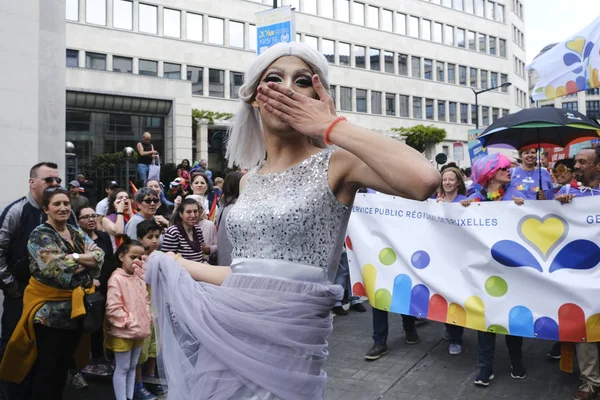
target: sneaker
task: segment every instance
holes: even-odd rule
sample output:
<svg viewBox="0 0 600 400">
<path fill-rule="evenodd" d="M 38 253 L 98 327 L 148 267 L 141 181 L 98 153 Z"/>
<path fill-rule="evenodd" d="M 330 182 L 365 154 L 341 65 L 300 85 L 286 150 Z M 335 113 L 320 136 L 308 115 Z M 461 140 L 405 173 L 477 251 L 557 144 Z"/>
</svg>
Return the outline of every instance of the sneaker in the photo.
<svg viewBox="0 0 600 400">
<path fill-rule="evenodd" d="M 550 349 L 547 354 L 548 359 L 559 360 L 561 359 L 561 343 L 559 342 L 555 342 Z"/>
<path fill-rule="evenodd" d="M 463 350 L 461 344 L 453 343 L 452 342 L 449 346 L 449 354 L 452 355 L 457 355 L 461 354 Z"/>
<path fill-rule="evenodd" d="M 526 377 L 526 371 L 522 363 L 520 362 L 511 366 L 511 377 L 514 379 L 525 379 Z"/>
<path fill-rule="evenodd" d="M 145 388 L 138 389 L 140 390 L 135 391 L 133 400 L 158 400 L 157 396 L 151 393 Z"/>
<path fill-rule="evenodd" d="M 574 400 L 590 400 L 595 399 L 599 388 L 586 381 L 579 386 L 579 387 L 572 398 Z"/>
<path fill-rule="evenodd" d="M 349 313 L 341 306 L 335 306 L 332 308 L 332 312 L 336 315 L 341 316 L 346 315 Z"/>
<path fill-rule="evenodd" d="M 387 346 L 381 344 L 375 343 L 371 349 L 365 354 L 364 358 L 371 361 L 379 359 L 383 355 L 387 354 Z"/>
<path fill-rule="evenodd" d="M 360 303 L 354 303 L 356 304 L 352 304 L 349 308 L 350 310 L 358 312 L 363 313 L 367 311 L 365 307 Z"/>
<path fill-rule="evenodd" d="M 71 386 L 75 389 L 79 390 L 84 389 L 88 387 L 88 384 L 81 373 L 77 372 L 76 374 L 70 371 L 68 373 L 68 381 Z"/>
<path fill-rule="evenodd" d="M 151 384 L 147 385 L 146 384 L 147 389 L 149 392 L 158 396 L 166 394 L 168 391 L 168 387 L 169 386 L 160 384 L 157 385 Z"/>
<path fill-rule="evenodd" d="M 81 370 L 82 374 L 87 375 L 103 377 L 112 376 L 114 369 L 112 365 L 102 364 L 89 364 Z"/>
<path fill-rule="evenodd" d="M 420 339 L 418 333 L 416 329 L 412 329 L 412 330 L 405 331 L 405 340 L 407 344 L 412 345 L 419 343 Z"/>
<path fill-rule="evenodd" d="M 494 379 L 494 375 L 491 368 L 483 367 L 481 367 L 480 371 L 477 377 L 474 382 L 475 385 L 486 387 L 490 385 L 490 380 Z"/>
</svg>

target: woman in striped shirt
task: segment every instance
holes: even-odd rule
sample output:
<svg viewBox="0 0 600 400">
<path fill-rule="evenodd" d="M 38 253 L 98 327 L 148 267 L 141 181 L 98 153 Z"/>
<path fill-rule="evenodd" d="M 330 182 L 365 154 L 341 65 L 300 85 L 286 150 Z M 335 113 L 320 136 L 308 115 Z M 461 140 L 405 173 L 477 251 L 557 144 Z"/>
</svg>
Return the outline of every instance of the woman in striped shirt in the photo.
<svg viewBox="0 0 600 400">
<path fill-rule="evenodd" d="M 173 225 L 166 230 L 164 236 L 161 250 L 165 252 L 173 252 L 179 254 L 185 259 L 200 262 L 207 262 L 206 257 L 203 253 L 203 249 L 204 239 L 202 231 L 198 224 L 200 220 L 200 208 L 198 203 L 193 199 L 186 198 L 181 203 L 173 215 L 172 220 Z"/>
</svg>

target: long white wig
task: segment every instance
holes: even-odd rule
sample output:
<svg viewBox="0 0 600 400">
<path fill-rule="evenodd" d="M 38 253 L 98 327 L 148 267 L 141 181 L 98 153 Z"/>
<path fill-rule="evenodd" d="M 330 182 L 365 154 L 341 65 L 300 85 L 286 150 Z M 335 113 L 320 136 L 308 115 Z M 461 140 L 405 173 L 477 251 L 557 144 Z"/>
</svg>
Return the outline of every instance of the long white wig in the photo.
<svg viewBox="0 0 600 400">
<path fill-rule="evenodd" d="M 265 159 L 266 145 L 259 110 L 253 107 L 251 103 L 255 100 L 256 91 L 262 76 L 269 66 L 281 57 L 292 56 L 300 58 L 309 66 L 313 73 L 318 75 L 325 89 L 329 92 L 328 71 L 328 62 L 324 56 L 306 44 L 297 42 L 276 44 L 260 55 L 248 69 L 244 76 L 244 83 L 239 90 L 239 105 L 235 115 L 233 124 L 229 131 L 226 153 L 229 167 L 237 166 L 243 168 L 249 169 L 257 165 Z M 325 144 L 323 140 L 310 139 L 312 143 L 319 147 L 324 148 Z"/>
</svg>

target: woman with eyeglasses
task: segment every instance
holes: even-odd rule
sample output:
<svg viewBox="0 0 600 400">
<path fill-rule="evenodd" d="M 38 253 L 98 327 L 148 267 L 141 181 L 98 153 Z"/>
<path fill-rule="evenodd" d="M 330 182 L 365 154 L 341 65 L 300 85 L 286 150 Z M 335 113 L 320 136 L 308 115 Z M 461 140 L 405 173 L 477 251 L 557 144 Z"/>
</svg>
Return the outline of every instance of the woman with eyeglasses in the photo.
<svg viewBox="0 0 600 400">
<path fill-rule="evenodd" d="M 125 233 L 125 227 L 129 220 L 135 215 L 130 199 L 129 194 L 125 189 L 119 188 L 110 193 L 109 199 L 108 212 L 106 217 L 102 219 L 102 225 L 105 231 L 110 235 L 113 246 L 113 252 L 115 252 L 122 242 L 122 237 Z"/>
<path fill-rule="evenodd" d="M 93 279 L 98 277 L 104 258 L 104 253 L 80 228 L 67 223 L 71 213 L 69 192 L 63 188 L 47 188 L 43 194 L 41 207 L 48 219 L 31 233 L 27 247 L 29 252 L 31 277 L 23 298 L 23 313 L 5 351 L 0 368 L 0 379 L 19 383 L 31 372 L 31 399 L 36 400 L 48 399 L 61 400 L 67 377 L 67 373 L 73 362 L 75 353 L 83 333 L 83 326 L 81 317 L 85 315 L 83 300 L 84 293 L 94 293 Z"/>
<path fill-rule="evenodd" d="M 159 224 L 163 228 L 168 228 L 168 221 L 164 220 L 164 218 L 156 218 L 156 213 L 161 203 L 156 191 L 147 187 L 143 187 L 136 192 L 135 199 L 136 203 L 138 206 L 138 213 L 130 219 L 125 228 L 125 233 L 133 240 L 137 240 L 137 225 L 144 220 L 153 220 Z"/>
<path fill-rule="evenodd" d="M 554 189 L 554 196 L 564 187 L 579 189 L 579 184 L 574 177 L 574 169 L 575 161 L 571 158 L 566 159 L 558 160 L 553 167 L 552 172 L 556 182 L 556 186 Z"/>
</svg>

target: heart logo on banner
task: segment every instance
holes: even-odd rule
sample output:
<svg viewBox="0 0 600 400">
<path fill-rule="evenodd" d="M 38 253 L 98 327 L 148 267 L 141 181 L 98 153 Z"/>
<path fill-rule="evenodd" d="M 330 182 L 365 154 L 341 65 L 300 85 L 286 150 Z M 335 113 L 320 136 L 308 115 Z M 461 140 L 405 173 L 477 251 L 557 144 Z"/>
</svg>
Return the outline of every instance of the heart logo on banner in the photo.
<svg viewBox="0 0 600 400">
<path fill-rule="evenodd" d="M 584 48 L 585 42 L 585 38 L 581 37 L 578 37 L 566 43 L 566 47 L 580 55 L 582 54 Z"/>
<path fill-rule="evenodd" d="M 520 221 L 517 229 L 519 234 L 523 241 L 530 245 L 546 261 L 548 256 L 557 246 L 561 244 L 567 235 L 568 231 L 568 225 L 564 219 L 557 215 L 551 214 L 541 218 L 534 216 L 527 216 Z"/>
</svg>

